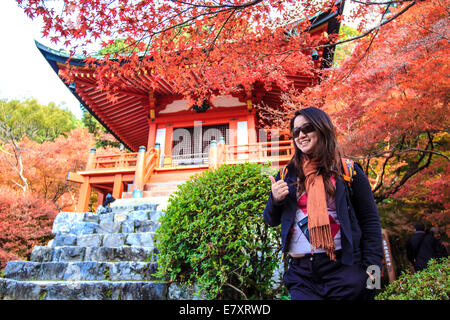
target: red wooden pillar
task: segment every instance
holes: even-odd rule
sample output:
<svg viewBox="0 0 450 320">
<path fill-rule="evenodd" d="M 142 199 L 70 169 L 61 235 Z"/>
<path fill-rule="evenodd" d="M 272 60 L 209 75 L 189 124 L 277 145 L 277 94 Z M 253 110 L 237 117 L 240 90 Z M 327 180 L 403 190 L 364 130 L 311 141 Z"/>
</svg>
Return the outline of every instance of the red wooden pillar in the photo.
<svg viewBox="0 0 450 320">
<path fill-rule="evenodd" d="M 159 143 L 155 143 L 155 148 L 154 146 L 155 150 L 157 159 L 156 166 L 158 169 L 160 166 L 161 155 L 161 151 L 160 144 Z"/>
<path fill-rule="evenodd" d="M 88 159 L 86 167 L 86 170 L 94 169 L 95 168 L 96 154 L 96 150 L 95 148 L 91 148 Z"/>
<path fill-rule="evenodd" d="M 79 212 L 87 212 L 89 207 L 89 203 L 91 191 L 91 186 L 89 182 L 89 176 L 85 176 L 87 177 L 84 177 L 84 181 L 81 186 L 80 189 L 78 201 L 76 211 Z"/>
<path fill-rule="evenodd" d="M 145 167 L 145 159 L 146 149 L 144 146 L 140 146 L 138 153 L 136 164 L 136 168 L 134 180 L 134 188 L 132 197 L 135 198 L 142 198 L 144 187 L 144 179 L 145 171 L 144 173 Z"/>
<path fill-rule="evenodd" d="M 76 209 L 77 212 L 85 212 L 88 210 L 91 191 L 91 187 L 89 179 L 89 176 L 85 176 L 80 188 L 78 201 Z M 96 155 L 96 150 L 97 149 L 93 148 L 90 151 L 88 161 L 86 166 L 86 170 L 94 169 L 95 167 Z"/>
<path fill-rule="evenodd" d="M 113 191 L 112 195 L 115 199 L 119 199 L 121 198 L 124 187 L 122 179 L 122 174 L 115 174 L 114 178 Z"/>
<path fill-rule="evenodd" d="M 155 144 L 156 138 L 156 133 L 157 125 L 155 122 L 151 122 L 149 119 L 149 133 L 148 138 L 147 149 L 148 149 L 152 148 Z"/>
<path fill-rule="evenodd" d="M 170 127 L 166 127 L 166 133 L 165 137 L 164 150 L 161 150 L 161 152 L 164 152 L 164 166 L 166 163 L 166 158 L 169 165 L 171 165 L 172 161 L 172 154 L 173 134 L 173 128 L 171 125 Z"/>
<path fill-rule="evenodd" d="M 231 120 L 229 123 L 229 141 L 230 145 L 237 145 L 237 120 Z M 225 161 L 230 161 L 235 160 L 235 155 L 232 153 L 236 151 L 236 148 L 230 148 L 229 151 L 231 152 L 226 153 L 226 157 Z"/>
</svg>

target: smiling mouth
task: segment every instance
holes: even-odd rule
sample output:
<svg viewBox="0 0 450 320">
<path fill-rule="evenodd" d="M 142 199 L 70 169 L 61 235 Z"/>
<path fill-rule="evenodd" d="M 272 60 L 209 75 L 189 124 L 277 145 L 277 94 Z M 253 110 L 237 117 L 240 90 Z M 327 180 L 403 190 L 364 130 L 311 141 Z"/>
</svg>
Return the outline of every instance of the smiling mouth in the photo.
<svg viewBox="0 0 450 320">
<path fill-rule="evenodd" d="M 300 141 L 299 144 L 302 146 L 307 144 L 311 141 L 307 140 L 302 140 L 304 141 Z"/>
</svg>

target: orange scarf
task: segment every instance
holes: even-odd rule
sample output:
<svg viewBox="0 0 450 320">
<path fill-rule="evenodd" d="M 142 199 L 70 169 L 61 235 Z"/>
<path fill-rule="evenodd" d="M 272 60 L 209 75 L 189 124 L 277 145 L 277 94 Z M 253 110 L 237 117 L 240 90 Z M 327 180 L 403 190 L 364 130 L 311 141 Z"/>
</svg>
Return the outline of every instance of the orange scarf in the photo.
<svg viewBox="0 0 450 320">
<path fill-rule="evenodd" d="M 327 206 L 325 188 L 322 175 L 318 174 L 318 165 L 317 161 L 304 158 L 302 162 L 302 167 L 305 178 L 305 187 L 307 195 L 308 226 L 310 237 L 311 249 L 312 251 L 320 248 L 324 249 L 331 260 L 335 261 L 335 245 L 331 230 Z"/>
</svg>

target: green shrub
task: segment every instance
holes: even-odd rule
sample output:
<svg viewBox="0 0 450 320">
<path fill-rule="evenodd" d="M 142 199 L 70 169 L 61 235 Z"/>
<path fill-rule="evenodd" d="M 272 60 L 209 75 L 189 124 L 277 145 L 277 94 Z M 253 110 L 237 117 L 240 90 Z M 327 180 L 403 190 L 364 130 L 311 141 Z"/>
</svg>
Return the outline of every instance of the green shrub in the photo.
<svg viewBox="0 0 450 320">
<path fill-rule="evenodd" d="M 430 260 L 426 269 L 413 274 L 406 272 L 402 272 L 402 275 L 398 279 L 387 286 L 384 291 L 375 297 L 376 300 L 449 300 L 450 294 L 450 262 L 448 257 L 438 260 Z"/>
<path fill-rule="evenodd" d="M 167 208 L 161 220 L 161 227 L 157 230 L 158 264 L 158 276 L 174 281 L 181 281 L 187 284 L 196 284 L 197 290 L 196 294 L 201 295 L 207 299 L 271 299 L 276 293 L 272 288 L 272 274 L 279 263 L 280 239 L 279 228 L 269 228 L 264 222 L 262 214 L 270 191 L 271 182 L 263 172 L 269 170 L 267 165 L 247 164 L 223 166 L 213 171 L 208 170 L 179 186 L 177 191 L 171 195 Z"/>
</svg>

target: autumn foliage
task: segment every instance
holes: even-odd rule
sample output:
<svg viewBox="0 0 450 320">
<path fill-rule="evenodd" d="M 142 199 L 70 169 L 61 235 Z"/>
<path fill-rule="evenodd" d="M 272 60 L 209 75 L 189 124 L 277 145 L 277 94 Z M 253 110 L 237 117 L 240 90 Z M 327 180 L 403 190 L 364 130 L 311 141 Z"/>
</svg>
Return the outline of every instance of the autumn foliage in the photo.
<svg viewBox="0 0 450 320">
<path fill-rule="evenodd" d="M 74 207 L 77 197 L 79 186 L 66 181 L 67 171 L 78 171 L 84 168 L 86 163 L 88 150 L 94 145 L 94 140 L 91 134 L 88 133 L 86 129 L 77 128 L 67 133 L 67 137 L 63 135 L 59 136 L 53 142 L 49 141 L 40 144 L 25 137 L 25 138 L 17 143 L 21 150 L 22 161 L 24 165 L 23 175 L 26 177 L 28 185 L 28 191 L 38 196 L 51 201 L 61 210 L 68 210 Z M 0 178 L 0 185 L 5 185 L 14 188 L 16 187 L 13 181 L 17 180 L 17 174 L 4 158 L 0 160 L 0 167 L 2 174 Z M 9 144 L 4 148 L 12 148 Z"/>
<path fill-rule="evenodd" d="M 95 69 L 99 87 L 106 90 L 113 101 L 115 92 L 120 90 L 120 77 L 128 78 L 140 72 L 145 73 L 154 84 L 161 78 L 170 83 L 175 92 L 182 95 L 191 101 L 201 101 L 210 96 L 250 89 L 257 80 L 269 88 L 275 84 L 285 89 L 290 82 L 286 75 L 298 73 L 313 75 L 318 66 L 311 58 L 312 49 L 332 41 L 335 36 L 324 33 L 313 36 L 306 31 L 317 20 L 311 19 L 322 12 L 338 10 L 335 0 L 315 1 L 311 0 L 227 1 L 157 1 L 149 0 L 135 1 L 131 0 L 111 1 L 107 0 L 93 1 L 68 0 L 54 4 L 41 0 L 17 0 L 27 15 L 33 18 L 39 16 L 44 22 L 43 34 L 55 42 L 69 46 L 72 54 L 81 53 L 87 56 L 86 63 Z M 99 51 L 99 44 L 107 53 L 100 57 L 91 54 Z M 110 50 L 115 44 L 117 39 L 121 39 L 121 50 Z M 73 76 L 69 71 L 62 75 L 68 80 Z"/>
<path fill-rule="evenodd" d="M 18 192 L 1 186 L 0 194 L 0 270 L 4 267 L 7 261 L 15 259 L 29 259 L 33 246 L 38 245 L 44 245 L 51 237 L 51 232 L 53 221 L 58 212 L 55 204 L 50 201 L 37 196 L 35 194 Z"/>
</svg>

